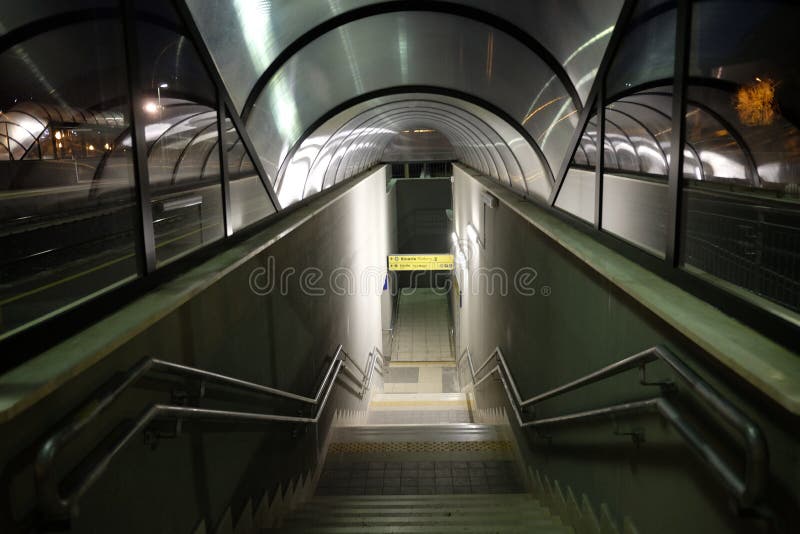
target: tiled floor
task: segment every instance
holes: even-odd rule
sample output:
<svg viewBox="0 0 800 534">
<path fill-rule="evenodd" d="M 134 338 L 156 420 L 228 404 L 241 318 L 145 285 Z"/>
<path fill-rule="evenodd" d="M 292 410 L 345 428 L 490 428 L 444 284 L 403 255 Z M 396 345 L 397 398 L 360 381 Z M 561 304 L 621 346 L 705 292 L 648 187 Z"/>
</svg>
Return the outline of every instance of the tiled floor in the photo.
<svg viewBox="0 0 800 534">
<path fill-rule="evenodd" d="M 472 421 L 465 394 L 461 394 L 454 362 L 400 362 L 392 361 L 385 371 L 384 375 L 383 392 L 374 394 L 369 407 L 367 424 L 437 424 L 464 423 Z"/>
<path fill-rule="evenodd" d="M 471 460 L 469 461 L 369 461 L 329 462 L 322 473 L 317 491 L 317 495 L 398 495 L 488 493 L 510 493 L 523 491 L 513 461 L 493 460 Z"/>
<path fill-rule="evenodd" d="M 366 426 L 339 427 L 335 429 L 317 489 L 317 495 L 404 495 L 513 493 L 524 491 L 521 475 L 514 460 L 512 445 L 503 429 L 492 425 L 468 424 L 413 425 L 401 424 L 379 426 L 373 423 Z M 394 397 L 419 397 L 430 402 L 459 403 L 460 394 L 423 394 L 411 395 L 396 394 L 379 396 L 378 402 L 384 402 Z"/>
<path fill-rule="evenodd" d="M 417 288 L 412 293 L 406 294 L 401 293 L 398 308 L 398 315 L 395 327 L 394 346 L 392 352 L 392 361 L 446 361 L 454 359 L 450 343 L 450 322 L 447 295 L 436 294 L 433 290 L 424 288 Z"/>
<path fill-rule="evenodd" d="M 384 393 L 453 393 L 459 391 L 456 370 L 452 363 L 436 364 L 420 362 L 420 366 L 391 364 L 384 376 Z"/>
</svg>

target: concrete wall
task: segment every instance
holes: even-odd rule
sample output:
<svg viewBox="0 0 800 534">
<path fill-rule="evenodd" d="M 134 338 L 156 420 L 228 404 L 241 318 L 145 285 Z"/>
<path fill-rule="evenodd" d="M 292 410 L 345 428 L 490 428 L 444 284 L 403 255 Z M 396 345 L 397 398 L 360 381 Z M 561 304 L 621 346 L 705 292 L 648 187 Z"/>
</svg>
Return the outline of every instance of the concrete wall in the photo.
<svg viewBox="0 0 800 534">
<path fill-rule="evenodd" d="M 404 254 L 427 253 L 448 253 L 451 246 L 449 235 L 450 223 L 446 215 L 446 210 L 452 207 L 451 182 L 449 178 L 429 178 L 425 179 L 396 179 L 397 253 Z M 440 284 L 448 277 L 446 272 L 406 272 L 397 272 L 399 287 L 429 287 Z"/>
<path fill-rule="evenodd" d="M 398 253 L 404 254 L 423 253 L 440 253 L 449 249 L 448 222 L 445 211 L 452 207 L 451 183 L 449 178 L 430 178 L 426 179 L 396 179 L 396 209 Z"/>
<path fill-rule="evenodd" d="M 655 344 L 665 344 L 697 372 L 760 424 L 769 442 L 771 475 L 767 501 L 787 533 L 800 531 L 796 511 L 800 506 L 800 464 L 798 457 L 797 419 L 733 374 L 680 333 L 671 328 L 502 202 L 494 209 L 483 206 L 479 194 L 486 189 L 477 179 L 456 167 L 454 189 L 455 226 L 464 243 L 467 223 L 472 223 L 481 235 L 485 247 L 464 245 L 472 253 L 466 270 L 461 273 L 463 306 L 457 319 L 459 354 L 468 345 L 478 367 L 498 344 L 504 352 L 524 398 L 549 390 Z M 595 504 L 607 502 L 614 514 L 631 516 L 642 533 L 741 533 L 762 532 L 764 522 L 735 516 L 730 510 L 728 497 L 709 470 L 695 458 L 678 434 L 655 415 L 624 418 L 616 422 L 617 431 L 643 430 L 646 441 L 637 445 L 626 435 L 614 435 L 615 425 L 611 421 L 550 429 L 547 435 L 518 431 L 528 461 L 544 475 L 579 494 L 586 493 Z M 639 385 L 637 372 L 630 372 L 545 403 L 536 408 L 536 416 L 551 416 L 653 396 L 659 392 Z M 477 391 L 478 408 L 507 406 L 501 387 L 495 379 Z M 536 293 L 527 295 L 513 287 L 514 276 L 522 269 L 531 269 L 532 282 L 523 285 Z M 504 296 L 498 276 L 505 272 L 509 285 Z M 653 365 L 652 380 L 669 373 Z M 689 414 L 699 413 L 695 405 L 680 403 Z M 734 453 L 738 450 L 729 442 L 716 444 Z M 701 428 L 708 428 L 709 418 L 700 419 Z M 486 280 L 494 279 L 493 292 Z M 467 378 L 462 367 L 462 385 Z"/>
<path fill-rule="evenodd" d="M 395 320 L 394 313 L 398 293 L 396 279 L 389 273 L 387 281 L 387 290 L 382 294 L 381 303 L 381 313 L 382 325 L 384 333 L 383 346 L 383 351 L 384 355 L 390 356 L 392 337 L 392 332 Z M 388 210 L 387 215 L 387 222 L 385 238 L 388 245 L 389 254 L 394 254 L 397 250 L 397 212 L 396 199 L 397 193 L 396 184 L 397 180 L 388 180 L 387 185 L 386 201 Z"/>
<path fill-rule="evenodd" d="M 194 366 L 304 394 L 312 392 L 338 343 L 364 367 L 369 350 L 381 344 L 381 292 L 389 244 L 386 168 L 382 168 L 325 193 L 300 210 L 320 210 L 319 213 L 167 315 L 116 348 L 97 363 L 0 428 L 0 488 L 0 532 L 28 531 L 38 519 L 33 512 L 35 493 L 31 464 L 38 445 L 68 413 L 78 408 L 99 385 L 147 355 Z M 100 481 L 82 498 L 79 516 L 72 523 L 72 532 L 191 532 L 202 518 L 209 532 L 215 529 L 230 504 L 234 519 L 252 498 L 255 508 L 261 495 L 315 466 L 326 439 L 335 407 L 357 409 L 364 404 L 342 387 L 336 388 L 322 422 L 317 427 L 279 423 L 261 427 L 199 424 L 186 425 L 181 437 L 159 440 L 153 448 L 139 438 L 123 450 Z M 151 401 L 169 402 L 172 388 L 147 379 L 137 384 L 63 455 L 62 469 L 72 465 L 125 417 L 140 413 Z M 299 405 L 229 395 L 209 406 L 298 415 Z M 253 292 L 251 278 L 259 267 L 276 270 L 275 287 L 267 294 L 267 275 L 257 277 L 260 290 Z M 301 273 L 310 268 L 318 269 L 321 277 L 308 292 L 300 288 Z M 166 299 L 168 289 L 155 289 Z M 126 307 L 115 313 L 124 317 Z"/>
</svg>

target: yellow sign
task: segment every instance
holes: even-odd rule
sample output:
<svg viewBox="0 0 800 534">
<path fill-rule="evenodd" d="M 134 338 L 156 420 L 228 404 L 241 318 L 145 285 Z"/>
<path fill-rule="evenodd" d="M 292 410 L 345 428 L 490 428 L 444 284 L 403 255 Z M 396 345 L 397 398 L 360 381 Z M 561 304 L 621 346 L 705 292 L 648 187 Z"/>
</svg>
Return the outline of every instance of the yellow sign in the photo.
<svg viewBox="0 0 800 534">
<path fill-rule="evenodd" d="M 454 256 L 451 254 L 415 254 L 411 255 L 392 255 L 388 256 L 389 270 L 394 271 L 436 270 L 453 270 L 454 266 Z"/>
</svg>

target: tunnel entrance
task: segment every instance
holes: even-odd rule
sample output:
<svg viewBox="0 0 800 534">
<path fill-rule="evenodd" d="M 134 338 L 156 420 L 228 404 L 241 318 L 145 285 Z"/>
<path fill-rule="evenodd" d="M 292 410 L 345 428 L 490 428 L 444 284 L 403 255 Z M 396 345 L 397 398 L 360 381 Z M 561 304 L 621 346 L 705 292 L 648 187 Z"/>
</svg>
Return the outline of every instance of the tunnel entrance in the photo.
<svg viewBox="0 0 800 534">
<path fill-rule="evenodd" d="M 451 303 L 452 270 L 446 269 L 438 270 L 434 267 L 423 270 L 390 270 L 396 301 L 393 313 L 394 320 L 388 354 L 390 359 L 384 378 L 383 392 L 376 394 L 370 406 L 368 421 L 375 424 L 403 424 L 472 422 L 464 396 L 461 392 L 456 372 Z M 400 161 L 389 161 L 392 170 L 389 187 L 394 189 L 396 254 L 409 256 L 422 255 L 448 255 L 451 251 L 452 185 L 451 180 L 452 164 L 446 160 L 402 158 L 395 154 Z M 435 156 L 434 150 L 425 150 L 421 143 L 413 153 Z M 427 135 L 430 139 L 441 145 L 439 137 Z"/>
<path fill-rule="evenodd" d="M 450 270 L 392 270 L 397 294 L 397 300 L 394 337 L 392 341 L 391 356 L 394 361 L 454 361 L 454 352 L 452 338 L 452 315 L 449 308 L 452 275 Z M 437 178 L 427 177 L 423 174 L 426 169 L 444 169 L 448 166 L 452 169 L 448 161 L 421 162 L 408 160 L 403 164 L 393 163 L 392 167 L 399 167 L 407 175 L 409 169 L 420 169 L 420 178 L 392 178 L 392 184 L 395 190 L 396 222 L 396 253 L 401 255 L 430 254 L 449 254 L 451 245 L 450 241 L 452 205 L 452 185 L 450 176 Z"/>
<path fill-rule="evenodd" d="M 451 232 L 448 211 L 452 209 L 452 190 L 451 177 L 442 178 L 400 178 L 394 180 L 396 200 L 396 218 L 397 254 L 444 254 L 450 252 L 451 245 L 449 237 Z M 441 270 L 419 270 L 417 271 L 396 271 L 398 287 L 402 289 L 425 288 L 436 288 L 446 293 L 451 271 Z"/>
</svg>

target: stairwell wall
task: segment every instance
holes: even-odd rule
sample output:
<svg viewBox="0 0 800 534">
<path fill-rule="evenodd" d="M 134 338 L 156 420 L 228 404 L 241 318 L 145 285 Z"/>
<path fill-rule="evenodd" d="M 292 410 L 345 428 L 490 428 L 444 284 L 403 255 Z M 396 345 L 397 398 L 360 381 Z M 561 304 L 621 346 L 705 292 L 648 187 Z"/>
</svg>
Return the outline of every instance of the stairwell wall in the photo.
<svg viewBox="0 0 800 534">
<path fill-rule="evenodd" d="M 793 510 L 800 509 L 800 462 L 798 458 L 797 418 L 769 399 L 564 248 L 512 208 L 513 204 L 529 202 L 456 164 L 454 168 L 454 200 L 455 226 L 468 257 L 466 268 L 460 271 L 461 308 L 453 298 L 460 326 L 458 355 L 468 346 L 478 368 L 496 346 L 501 346 L 524 398 L 546 391 L 656 344 L 665 345 L 761 426 L 769 444 L 771 473 L 766 501 L 786 533 L 799 530 Z M 529 463 L 542 473 L 598 503 L 607 502 L 621 524 L 622 515 L 629 515 L 644 533 L 748 533 L 769 531 L 765 522 L 732 514 L 729 498 L 707 468 L 698 461 L 676 431 L 654 415 L 552 428 L 544 432 L 522 431 L 513 423 Z M 536 407 L 535 417 L 552 416 L 655 396 L 659 390 L 639 385 L 638 371 L 633 371 L 549 401 Z M 479 410 L 505 406 L 513 420 L 500 380 L 490 379 L 475 392 Z M 713 423 L 692 402 L 681 406 L 704 427 Z M 481 199 L 485 191 L 492 191 L 501 199 L 496 208 L 489 207 Z M 665 369 L 652 364 L 647 379 L 656 380 L 669 376 Z M 481 243 L 468 242 L 466 225 L 474 225 Z M 715 444 L 736 454 L 736 447 L 722 439 Z M 629 432 L 643 431 L 644 442 L 634 443 Z M 465 364 L 460 370 L 462 384 L 469 383 Z M 546 211 L 531 206 L 531 218 Z"/>
<path fill-rule="evenodd" d="M 26 376 L 33 381 L 46 372 L 46 362 L 74 353 L 95 363 L 76 362 L 72 374 L 31 406 L 0 425 L 0 533 L 28 532 L 39 523 L 32 463 L 38 446 L 60 421 L 83 404 L 97 387 L 148 355 L 303 394 L 313 393 L 338 343 L 364 368 L 369 351 L 381 344 L 381 297 L 389 245 L 386 166 L 379 167 L 325 192 L 250 239 L 156 289 L 80 334 L 15 370 L 21 385 Z M 153 441 L 138 439 L 125 448 L 94 487 L 81 499 L 80 514 L 68 524 L 71 532 L 190 532 L 203 520 L 208 531 L 216 529 L 229 505 L 235 518 L 250 504 L 255 509 L 263 495 L 314 467 L 321 457 L 335 408 L 358 409 L 364 404 L 343 387 L 337 386 L 319 426 L 280 424 L 253 427 L 224 424 L 185 424 L 181 436 Z M 171 391 L 186 388 L 145 379 L 130 389 L 105 415 L 64 452 L 58 469 L 69 469 L 125 418 L 134 416 L 153 402 L 171 402 Z M 278 401 L 266 402 L 230 394 L 207 407 L 298 414 L 299 405 Z M 90 336 L 105 336 L 103 354 L 82 353 L 80 346 L 95 346 Z M 173 308 L 158 318 L 147 312 L 174 300 Z"/>
</svg>

